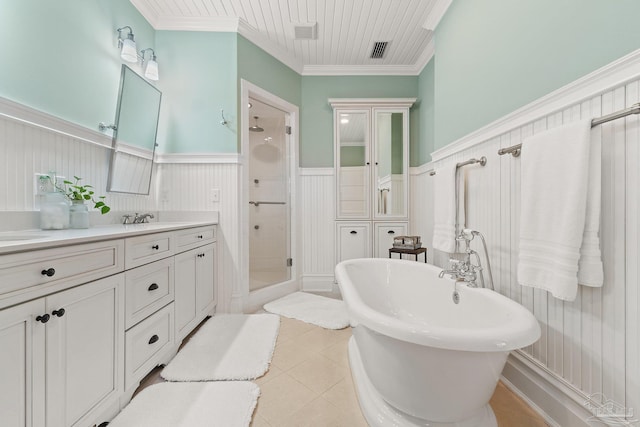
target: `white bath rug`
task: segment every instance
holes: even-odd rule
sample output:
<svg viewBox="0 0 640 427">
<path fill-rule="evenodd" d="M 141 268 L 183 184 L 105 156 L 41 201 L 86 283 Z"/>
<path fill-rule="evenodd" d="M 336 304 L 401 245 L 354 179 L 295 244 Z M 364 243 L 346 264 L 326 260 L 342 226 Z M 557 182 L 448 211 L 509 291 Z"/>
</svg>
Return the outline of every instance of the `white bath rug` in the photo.
<svg viewBox="0 0 640 427">
<path fill-rule="evenodd" d="M 260 392 L 258 386 L 250 382 L 240 381 L 238 382 L 189 383 L 161 383 L 146 388 L 132 400 L 114 420 L 109 423 L 109 427 L 244 427 L 249 426 Z"/>
<path fill-rule="evenodd" d="M 268 312 L 281 315 L 285 317 L 297 319 L 309 323 L 328 329 L 342 329 L 350 325 L 345 303 L 343 301 L 307 293 L 301 292 L 295 292 L 277 300 L 271 302 L 264 305 L 264 309 Z"/>
<path fill-rule="evenodd" d="M 162 371 L 161 376 L 170 381 L 249 380 L 262 376 L 268 369 L 272 357 L 279 328 L 280 321 L 279 317 L 272 314 L 255 314 L 251 315 L 221 315 L 210 318 Z"/>
</svg>

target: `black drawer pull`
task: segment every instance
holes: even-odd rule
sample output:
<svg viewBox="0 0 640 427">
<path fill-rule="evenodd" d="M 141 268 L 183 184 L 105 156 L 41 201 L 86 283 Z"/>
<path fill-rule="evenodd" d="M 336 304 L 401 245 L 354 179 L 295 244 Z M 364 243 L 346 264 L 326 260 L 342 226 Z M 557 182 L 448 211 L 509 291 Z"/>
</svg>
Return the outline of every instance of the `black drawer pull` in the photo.
<svg viewBox="0 0 640 427">
<path fill-rule="evenodd" d="M 203 239 L 204 236 L 203 235 L 202 235 L 195 236 L 199 239 Z"/>
<path fill-rule="evenodd" d="M 154 335 L 149 339 L 148 344 L 151 344 L 149 345 L 156 343 L 159 339 L 158 335 Z"/>
<path fill-rule="evenodd" d="M 156 290 L 160 287 L 155 283 L 153 283 L 148 287 L 148 291 L 151 291 Z"/>
<path fill-rule="evenodd" d="M 395 234 L 395 231 L 391 230 L 390 230 L 386 233 L 391 234 Z"/>
<path fill-rule="evenodd" d="M 159 245 L 154 245 L 150 248 L 157 250 L 159 249 Z"/>
<path fill-rule="evenodd" d="M 53 268 L 48 268 L 50 269 L 42 270 L 41 273 L 42 275 L 46 275 L 46 276 L 50 277 L 54 276 L 55 272 L 55 269 Z"/>
<path fill-rule="evenodd" d="M 48 314 L 43 314 L 45 315 L 37 316 L 35 320 L 40 322 L 44 324 L 48 322 L 50 318 L 50 315 Z"/>
<path fill-rule="evenodd" d="M 59 317 L 60 317 L 64 316 L 65 312 L 65 309 L 63 308 L 59 308 L 61 309 L 55 310 L 52 313 L 52 315 Z"/>
<path fill-rule="evenodd" d="M 351 233 L 349 234 L 355 234 L 353 235 L 357 234 L 357 231 L 353 230 L 349 232 Z"/>
</svg>

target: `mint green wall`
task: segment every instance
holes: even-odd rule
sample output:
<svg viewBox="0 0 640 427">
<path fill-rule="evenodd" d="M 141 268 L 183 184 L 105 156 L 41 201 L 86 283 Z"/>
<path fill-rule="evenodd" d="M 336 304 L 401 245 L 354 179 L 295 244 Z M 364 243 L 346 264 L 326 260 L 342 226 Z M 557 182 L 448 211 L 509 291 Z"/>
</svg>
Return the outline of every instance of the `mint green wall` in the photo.
<svg viewBox="0 0 640 427">
<path fill-rule="evenodd" d="M 158 151 L 166 153 L 237 153 L 237 100 L 236 33 L 173 31 L 157 31 L 156 38 L 160 77 L 159 86 L 163 93 L 158 140 Z M 225 110 L 225 117 L 230 121 L 226 126 L 221 125 L 221 109 Z"/>
<path fill-rule="evenodd" d="M 122 62 L 116 44 L 117 28 L 127 25 L 132 26 L 139 48 L 154 47 L 154 30 L 128 0 L 61 0 L 53 1 L 31 0 L 1 0 L 0 5 L 0 60 L 0 96 L 95 130 L 99 122 L 114 122 Z"/>
<path fill-rule="evenodd" d="M 435 150 L 611 62 L 640 47 L 640 2 L 636 0 L 534 0 L 524 1 L 502 0 L 458 0 L 453 2 L 436 31 L 437 60 L 435 64 Z"/>
<path fill-rule="evenodd" d="M 413 142 L 410 147 L 410 166 L 419 166 L 431 160 L 430 154 L 434 151 L 435 107 L 434 91 L 435 77 L 435 64 L 436 60 L 434 56 L 421 72 L 418 78 L 418 100 L 419 105 L 416 111 L 416 118 L 412 121 L 411 133 L 415 134 L 415 138 L 411 137 Z M 415 129 L 412 122 L 418 123 L 420 128 Z"/>
<path fill-rule="evenodd" d="M 409 98 L 416 97 L 418 86 L 418 76 L 302 76 L 302 90 L 300 167 L 333 167 L 334 160 L 333 149 L 333 120 L 332 109 L 328 102 L 328 98 L 376 98 L 380 97 Z M 414 113 L 410 117 L 414 121 Z"/>
<path fill-rule="evenodd" d="M 237 53 L 238 75 L 238 79 L 244 79 L 277 96 L 297 106 L 301 106 L 301 76 L 296 72 L 252 43 L 242 36 L 238 34 L 237 39 Z"/>
</svg>

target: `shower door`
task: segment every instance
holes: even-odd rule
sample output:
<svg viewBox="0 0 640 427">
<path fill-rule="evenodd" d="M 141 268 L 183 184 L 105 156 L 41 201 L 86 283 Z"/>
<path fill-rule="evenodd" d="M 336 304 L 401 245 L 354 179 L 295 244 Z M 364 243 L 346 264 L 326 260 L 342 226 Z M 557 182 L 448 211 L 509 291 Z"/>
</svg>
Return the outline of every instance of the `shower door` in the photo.
<svg viewBox="0 0 640 427">
<path fill-rule="evenodd" d="M 249 285 L 250 291 L 291 280 L 291 248 L 290 229 L 291 217 L 289 184 L 290 180 L 288 138 L 286 131 L 287 114 L 273 107 L 251 99 L 248 158 L 249 172 Z"/>
</svg>

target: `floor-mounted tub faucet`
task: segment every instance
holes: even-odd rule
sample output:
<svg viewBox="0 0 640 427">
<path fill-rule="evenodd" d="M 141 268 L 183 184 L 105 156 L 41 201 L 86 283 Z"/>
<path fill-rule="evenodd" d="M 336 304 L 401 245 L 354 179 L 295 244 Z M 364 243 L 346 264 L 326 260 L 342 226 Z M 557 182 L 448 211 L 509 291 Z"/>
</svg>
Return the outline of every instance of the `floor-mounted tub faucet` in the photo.
<svg viewBox="0 0 640 427">
<path fill-rule="evenodd" d="M 445 275 L 449 275 L 453 279 L 457 281 L 464 281 L 469 287 L 478 287 L 478 278 L 480 282 L 480 287 L 486 287 L 484 280 L 483 270 L 479 254 L 470 248 L 470 243 L 476 235 L 481 238 L 483 245 L 487 262 L 487 269 L 489 276 L 489 288 L 494 290 L 493 281 L 486 243 L 483 235 L 479 231 L 468 229 L 463 229 L 460 234 L 456 237 L 456 240 L 465 242 L 465 256 L 462 261 L 455 259 L 450 259 L 450 269 L 441 271 L 439 274 L 440 279 Z M 472 257 L 477 261 L 475 265 L 472 261 Z"/>
</svg>

